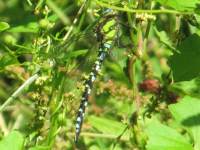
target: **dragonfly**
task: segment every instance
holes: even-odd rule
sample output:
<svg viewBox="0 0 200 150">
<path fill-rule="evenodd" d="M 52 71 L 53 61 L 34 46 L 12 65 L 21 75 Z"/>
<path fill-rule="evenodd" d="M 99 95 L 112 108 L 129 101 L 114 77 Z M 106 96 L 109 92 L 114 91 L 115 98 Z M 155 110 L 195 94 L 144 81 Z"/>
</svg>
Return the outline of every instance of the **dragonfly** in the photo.
<svg viewBox="0 0 200 150">
<path fill-rule="evenodd" d="M 77 115 L 76 120 L 75 128 L 76 128 L 75 133 L 75 137 L 74 139 L 76 144 L 78 142 L 79 134 L 80 136 L 81 129 L 83 122 L 86 108 L 88 104 L 88 99 L 93 87 L 93 84 L 97 77 L 100 71 L 104 60 L 108 52 L 112 47 L 113 42 L 116 37 L 116 20 L 115 18 L 116 14 L 110 9 L 105 9 L 103 13 L 103 15 L 104 17 L 100 19 L 98 25 L 95 30 L 96 36 L 99 43 L 98 54 L 97 58 L 93 66 L 89 75 L 89 78 L 85 81 L 84 86 L 84 91 L 82 94 L 81 100 Z"/>
</svg>

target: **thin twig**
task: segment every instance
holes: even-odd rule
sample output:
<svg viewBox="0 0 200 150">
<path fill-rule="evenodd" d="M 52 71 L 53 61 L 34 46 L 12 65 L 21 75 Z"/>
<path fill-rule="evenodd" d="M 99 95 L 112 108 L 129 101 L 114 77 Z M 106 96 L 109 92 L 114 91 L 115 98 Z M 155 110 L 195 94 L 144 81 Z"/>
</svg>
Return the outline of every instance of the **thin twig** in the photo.
<svg viewBox="0 0 200 150">
<path fill-rule="evenodd" d="M 82 131 L 80 136 L 84 136 L 85 138 L 85 136 L 90 137 L 100 138 L 115 139 L 119 137 L 116 135 L 111 134 L 99 133 L 84 132 L 83 133 Z M 127 141 L 130 139 L 126 137 L 124 137 L 123 136 L 118 140 L 123 141 Z M 74 133 L 69 133 L 66 135 L 73 136 L 74 136 Z"/>
<path fill-rule="evenodd" d="M 69 36 L 72 31 L 75 24 L 77 23 L 79 15 L 82 13 L 83 9 L 86 4 L 87 0 L 85 0 L 79 10 L 74 20 L 73 21 L 73 22 L 68 31 L 64 37 L 63 40 L 65 41 Z"/>
<path fill-rule="evenodd" d="M 110 8 L 114 10 L 122 11 L 126 12 L 135 13 L 143 13 L 158 14 L 164 14 L 162 13 L 169 14 L 181 14 L 179 15 L 193 14 L 193 12 L 183 12 L 174 10 L 166 9 L 154 10 L 150 10 L 134 9 L 124 8 L 112 5 L 102 2 L 98 1 L 100 0 L 95 0 L 97 4 L 103 7 Z"/>
<path fill-rule="evenodd" d="M 65 25 L 69 24 L 69 20 L 65 15 L 54 2 L 55 1 L 49 0 L 47 0 L 46 3 L 55 13 L 61 20 Z"/>
<path fill-rule="evenodd" d="M 0 112 L 2 112 L 4 108 L 8 105 L 17 97 L 21 94 L 24 89 L 35 81 L 39 76 L 37 73 L 32 76 L 21 85 L 8 99 L 2 104 L 0 108 Z"/>
</svg>

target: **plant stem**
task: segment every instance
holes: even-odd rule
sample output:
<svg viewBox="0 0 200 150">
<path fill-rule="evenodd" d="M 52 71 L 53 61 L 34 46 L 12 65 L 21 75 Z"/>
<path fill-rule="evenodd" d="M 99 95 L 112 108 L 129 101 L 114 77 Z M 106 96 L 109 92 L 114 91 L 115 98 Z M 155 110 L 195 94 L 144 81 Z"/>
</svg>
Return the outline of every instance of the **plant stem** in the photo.
<svg viewBox="0 0 200 150">
<path fill-rule="evenodd" d="M 67 18 L 63 12 L 54 2 L 55 1 L 49 0 L 47 0 L 46 3 L 55 13 L 61 20 L 65 25 L 68 25 L 70 21 L 69 22 L 69 18 Z"/>
<path fill-rule="evenodd" d="M 78 11 L 77 15 L 76 16 L 73 21 L 73 22 L 68 31 L 64 37 L 63 39 L 64 41 L 67 40 L 74 27 L 75 23 L 76 24 L 78 20 L 78 18 L 81 14 L 87 2 L 87 0 L 85 0 L 82 5 Z"/>
<path fill-rule="evenodd" d="M 152 22 L 153 21 L 149 20 L 148 21 L 145 34 L 144 37 L 143 48 L 143 52 L 144 50 L 146 55 L 146 50 L 147 42 L 149 34 L 151 27 Z M 152 4 L 150 1 L 149 8 L 151 11 L 152 9 Z"/>
<path fill-rule="evenodd" d="M 135 92 L 136 87 L 135 80 L 135 63 L 136 59 L 137 59 L 135 55 L 131 55 L 133 56 L 129 59 L 128 66 L 128 70 L 129 78 L 133 87 L 132 86 L 133 90 L 133 98 L 135 101 L 136 94 L 136 90 Z M 133 43 L 132 53 L 134 53 L 135 49 L 134 48 L 135 43 L 134 36 L 134 31 L 132 30 L 133 28 L 129 30 L 130 35 L 132 43 Z M 130 12 L 127 12 L 127 17 L 129 25 L 130 26 L 132 27 L 133 25 L 133 20 Z"/>
<path fill-rule="evenodd" d="M 119 136 L 110 134 L 99 133 L 95 133 L 85 132 L 81 132 L 81 135 L 79 136 L 84 136 L 85 138 L 85 136 L 98 138 L 102 138 L 115 139 Z M 125 137 L 122 136 L 119 140 L 122 141 L 128 141 L 129 139 Z M 69 136 L 74 136 L 74 133 L 68 133 Z"/>
<path fill-rule="evenodd" d="M 138 10 L 134 9 L 124 8 L 116 6 L 111 5 L 106 3 L 101 2 L 97 0 L 96 1 L 96 3 L 101 6 L 103 7 L 110 8 L 114 10 L 123 11 L 133 13 L 144 13 L 159 14 L 164 14 L 162 13 L 169 14 L 181 14 L 179 15 L 193 14 L 193 12 L 184 12 L 173 10 L 166 9 L 158 10 L 143 10 L 139 9 L 141 10 L 137 9 Z"/>
<path fill-rule="evenodd" d="M 12 102 L 15 98 L 19 96 L 24 89 L 35 81 L 39 76 L 37 73 L 32 76 L 21 85 L 8 99 L 2 104 L 0 108 L 0 112 L 2 112 L 4 108 Z"/>
<path fill-rule="evenodd" d="M 52 110 L 50 121 L 50 126 L 49 133 L 47 139 L 46 144 L 52 146 L 55 142 L 55 138 L 59 131 L 60 131 L 61 125 L 59 124 L 58 117 L 60 109 L 62 103 L 62 99 L 64 90 L 64 85 L 66 78 L 64 75 L 65 74 L 59 74 L 55 77 L 58 81 L 58 77 L 60 79 L 59 82 L 55 83 L 59 85 L 58 89 L 59 90 L 54 93 L 56 93 L 55 97 L 52 97 L 54 101 L 53 100 Z"/>
</svg>

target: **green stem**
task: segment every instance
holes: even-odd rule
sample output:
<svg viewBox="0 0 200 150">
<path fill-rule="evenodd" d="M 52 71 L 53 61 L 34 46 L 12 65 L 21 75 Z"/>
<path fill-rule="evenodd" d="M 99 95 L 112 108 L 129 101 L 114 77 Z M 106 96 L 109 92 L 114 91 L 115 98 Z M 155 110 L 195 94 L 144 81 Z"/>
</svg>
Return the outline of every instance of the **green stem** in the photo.
<svg viewBox="0 0 200 150">
<path fill-rule="evenodd" d="M 4 108 L 8 105 L 21 94 L 24 89 L 35 81 L 39 76 L 37 73 L 32 76 L 21 85 L 9 98 L 5 101 L 3 105 L 1 105 L 0 110 L 0 112 L 2 112 Z"/>
<path fill-rule="evenodd" d="M 74 26 L 77 22 L 78 21 L 78 17 L 80 16 L 83 11 L 83 10 L 87 3 L 87 0 L 85 0 L 79 10 L 74 20 L 73 21 L 73 22 L 65 36 L 64 35 L 63 41 L 66 41 L 73 30 Z M 84 14 L 83 13 L 83 15 L 84 15 Z"/>
<path fill-rule="evenodd" d="M 96 138 L 104 138 L 111 139 L 115 139 L 119 136 L 111 134 L 97 133 L 85 132 L 81 132 L 81 135 L 80 136 Z M 122 136 L 119 140 L 122 141 L 127 141 L 130 139 L 127 138 Z M 69 133 L 66 135 L 73 136 L 74 136 L 74 133 Z"/>
<path fill-rule="evenodd" d="M 61 105 L 62 98 L 64 89 L 64 85 L 66 77 L 64 75 L 60 74 L 58 75 L 61 75 L 60 80 L 60 82 L 56 83 L 60 85 L 59 88 L 58 93 L 56 92 L 57 94 L 56 95 L 55 102 L 53 102 L 53 109 L 51 114 L 51 118 L 50 120 L 51 124 L 48 137 L 47 140 L 47 145 L 53 146 L 52 145 L 54 144 L 56 135 L 57 135 L 60 129 L 60 127 L 58 119 L 59 112 Z"/>
<path fill-rule="evenodd" d="M 146 51 L 146 47 L 149 34 L 151 27 L 152 22 L 153 21 L 149 20 L 148 21 L 145 34 L 144 37 L 143 47 L 143 51 L 147 52 Z M 152 4 L 150 1 L 149 6 L 150 11 L 152 8 Z"/>
<path fill-rule="evenodd" d="M 135 75 L 135 66 L 136 56 L 134 55 L 129 59 L 128 66 L 128 70 L 129 78 L 133 87 L 132 86 L 133 90 L 133 95 L 134 101 L 136 96 L 136 92 L 135 88 L 136 90 Z M 131 27 L 133 26 L 133 20 L 130 12 L 127 12 L 127 16 L 128 22 Z M 132 30 L 130 30 L 134 28 L 131 28 L 129 31 L 132 43 L 136 43 L 135 42 L 134 37 L 134 31 Z M 133 46 L 132 50 L 133 54 L 135 50 Z M 134 45 L 136 44 L 132 44 Z"/>
<path fill-rule="evenodd" d="M 46 3 L 55 13 L 61 20 L 65 25 L 68 25 L 70 21 L 69 22 L 69 17 L 68 19 L 62 10 L 60 10 L 60 8 L 54 3 L 55 2 L 51 0 L 47 0 Z"/>
<path fill-rule="evenodd" d="M 184 12 L 173 10 L 166 9 L 156 10 L 142 10 L 136 9 L 138 10 L 134 9 L 124 8 L 116 6 L 111 5 L 106 3 L 101 2 L 97 0 L 96 1 L 96 3 L 101 6 L 103 7 L 110 8 L 114 10 L 123 11 L 133 13 L 144 13 L 159 14 L 164 14 L 162 13 L 169 14 L 181 14 L 179 15 L 193 14 L 193 12 Z"/>
</svg>

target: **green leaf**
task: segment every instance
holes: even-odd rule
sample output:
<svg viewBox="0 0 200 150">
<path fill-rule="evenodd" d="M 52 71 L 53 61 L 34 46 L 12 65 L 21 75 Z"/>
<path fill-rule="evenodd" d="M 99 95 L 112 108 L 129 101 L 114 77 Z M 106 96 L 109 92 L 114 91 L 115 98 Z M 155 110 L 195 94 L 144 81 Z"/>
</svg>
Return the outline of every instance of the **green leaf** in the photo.
<svg viewBox="0 0 200 150">
<path fill-rule="evenodd" d="M 95 128 L 102 133 L 106 134 L 110 134 L 112 136 L 116 136 L 116 137 L 122 134 L 126 127 L 127 126 L 119 122 L 105 118 L 93 116 L 89 116 L 88 119 L 90 124 Z M 122 136 L 128 138 L 128 135 L 126 134 Z M 127 133 L 126 131 L 125 133 Z"/>
<path fill-rule="evenodd" d="M 196 78 L 192 80 L 188 81 L 177 82 L 169 86 L 171 87 L 168 87 L 172 90 L 181 94 L 188 95 L 194 97 L 199 97 L 200 99 L 200 77 Z"/>
<path fill-rule="evenodd" d="M 154 30 L 160 41 L 161 42 L 167 47 L 173 50 L 175 50 L 175 49 L 172 44 L 172 42 L 169 38 L 165 31 L 158 31 L 155 27 Z"/>
<path fill-rule="evenodd" d="M 169 106 L 170 111 L 177 122 L 181 124 L 189 130 L 187 131 L 190 131 L 194 139 L 194 141 L 195 149 L 198 150 L 200 149 L 200 113 L 200 99 L 194 98 L 187 96 L 183 98 L 181 98 L 179 103 L 175 104 Z"/>
<path fill-rule="evenodd" d="M 196 6 L 199 2 L 199 0 L 183 0 L 185 1 L 181 0 L 154 0 L 156 1 L 160 3 L 160 4 L 165 6 L 170 7 L 179 11 L 193 11 L 196 7 Z"/>
<path fill-rule="evenodd" d="M 9 28 L 10 27 L 8 23 L 4 22 L 0 22 L 0 32 L 5 30 Z"/>
<path fill-rule="evenodd" d="M 122 81 L 128 84 L 129 84 L 129 81 L 126 75 L 125 75 L 121 64 L 117 62 L 118 63 L 114 63 L 107 61 L 104 63 L 106 67 L 109 71 L 109 74 L 114 78 L 120 81 Z"/>
<path fill-rule="evenodd" d="M 170 57 L 168 62 L 173 72 L 173 76 L 175 81 L 183 81 L 190 80 L 200 75 L 200 53 L 200 48 L 199 44 L 200 42 L 200 38 L 197 34 L 193 34 L 181 43 L 180 44 L 177 49 L 178 49 L 180 53 L 176 52 Z"/>
<path fill-rule="evenodd" d="M 18 64 L 18 62 L 17 58 L 13 55 L 7 53 L 5 54 L 4 55 L 0 57 L 0 70 L 4 68 L 9 65 L 16 64 Z"/>
<path fill-rule="evenodd" d="M 77 56 L 85 55 L 87 53 L 88 49 L 81 49 L 83 50 L 78 50 L 70 51 L 66 53 L 62 53 L 58 56 L 57 57 L 58 60 L 60 60 L 60 63 L 63 63 L 63 59 L 65 61 L 71 61 L 69 60 L 79 57 Z M 70 64 L 71 68 L 72 68 L 75 66 L 71 64 L 71 66 Z"/>
<path fill-rule="evenodd" d="M 16 131 L 12 131 L 9 135 L 3 138 L 0 142 L 0 150 L 22 150 L 23 148 L 24 138 L 22 134 L 20 132 Z"/>
<path fill-rule="evenodd" d="M 147 130 L 147 134 L 149 138 L 149 139 L 147 143 L 147 147 L 146 145 L 147 150 L 193 150 L 192 146 L 183 136 L 179 134 L 176 130 L 161 124 L 155 121 L 151 121 L 148 125 Z"/>
<path fill-rule="evenodd" d="M 37 33 L 39 29 L 39 27 L 38 23 L 34 22 L 31 22 L 25 25 L 21 25 L 14 27 L 13 27 L 8 30 L 9 32 L 13 32 L 18 33 L 18 32 L 23 33 L 21 32 L 28 33 Z"/>
<path fill-rule="evenodd" d="M 78 50 L 72 51 L 66 54 L 65 58 L 75 58 L 79 56 L 84 55 L 88 52 L 88 49 L 81 49 L 83 50 Z"/>
<path fill-rule="evenodd" d="M 120 116 L 125 115 L 128 117 L 132 117 L 131 116 L 133 112 L 133 110 L 134 112 L 136 108 L 135 107 L 133 103 L 131 104 L 126 101 L 118 101 L 120 102 L 116 103 L 116 98 L 114 97 L 111 99 L 110 97 L 109 101 L 113 103 L 112 104 L 113 108 L 116 108 L 117 114 L 122 115 Z"/>
</svg>

